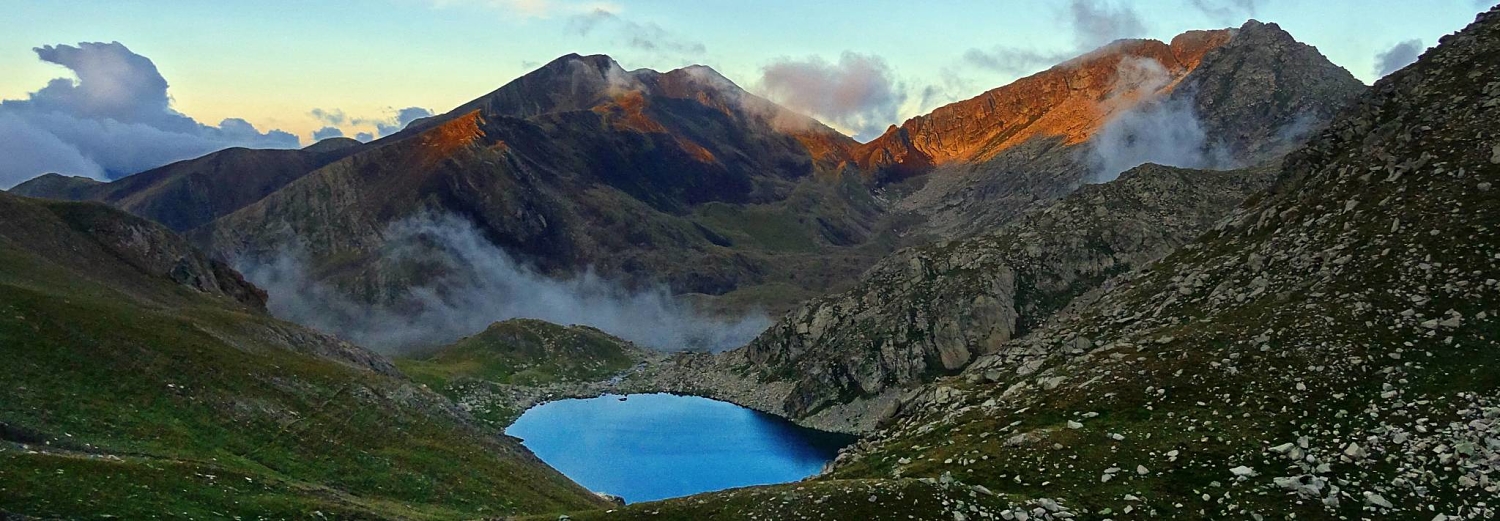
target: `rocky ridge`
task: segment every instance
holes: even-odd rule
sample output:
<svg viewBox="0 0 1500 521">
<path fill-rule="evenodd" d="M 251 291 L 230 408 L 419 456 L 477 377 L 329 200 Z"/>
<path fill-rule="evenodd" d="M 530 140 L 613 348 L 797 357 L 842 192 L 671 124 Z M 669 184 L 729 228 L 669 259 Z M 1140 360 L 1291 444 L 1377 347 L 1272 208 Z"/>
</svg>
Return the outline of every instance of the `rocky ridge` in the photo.
<svg viewBox="0 0 1500 521">
<path fill-rule="evenodd" d="M 194 240 L 222 258 L 254 258 L 274 255 L 290 244 L 301 244 L 315 273 L 328 274 L 328 281 L 361 300 L 378 301 L 415 283 L 408 274 L 381 264 L 393 223 L 425 214 L 452 215 L 470 221 L 486 240 L 548 275 L 567 276 L 587 269 L 632 284 L 667 284 L 674 292 L 719 295 L 767 283 L 815 293 L 844 282 L 900 240 L 886 228 L 884 206 L 853 178 L 828 169 L 853 141 L 810 119 L 789 112 L 748 93 L 704 66 L 664 72 L 625 69 L 608 57 L 568 55 L 448 113 L 414 123 L 404 131 L 371 144 L 370 149 L 310 173 L 261 200 L 193 232 Z"/>
<path fill-rule="evenodd" d="M 1046 204 L 1109 172 L 1102 171 L 1100 148 L 1119 146 L 1120 134 L 1133 132 L 1128 125 L 1101 136 L 1100 128 L 1116 124 L 1116 120 L 1150 120 L 1148 127 L 1169 126 L 1186 135 L 1202 134 L 1203 143 L 1172 144 L 1171 156 L 1177 160 L 1196 155 L 1199 166 L 1219 169 L 1259 165 L 1275 158 L 1302 143 L 1366 88 L 1351 74 L 1277 26 L 1252 20 L 1225 35 L 1230 35 L 1206 50 L 1190 68 L 1151 54 L 1114 59 L 1114 69 L 1093 74 L 1097 119 L 1089 119 L 1088 132 L 1065 134 L 1040 132 L 996 150 L 993 154 L 943 163 L 919 180 L 920 187 L 900 200 L 896 208 L 923 217 L 922 231 L 938 237 L 954 238 L 983 233 L 1002 225 L 1028 209 Z"/>
<path fill-rule="evenodd" d="M 1100 298 L 1077 304 L 1032 333 L 971 364 L 964 375 L 932 385 L 903 404 L 893 425 L 841 458 L 833 477 L 916 476 L 955 472 L 1000 493 L 1049 494 L 1082 513 L 1121 519 L 1166 515 L 1190 518 L 1262 518 L 1294 513 L 1299 517 L 1374 516 L 1410 519 L 1478 519 L 1492 517 L 1500 462 L 1500 382 L 1493 364 L 1500 328 L 1495 316 L 1500 290 L 1493 182 L 1500 178 L 1500 139 L 1490 126 L 1500 108 L 1500 12 L 1492 10 L 1405 69 L 1382 80 L 1348 113 L 1287 159 L 1280 177 L 1267 193 L 1254 197 L 1198 241 L 1148 268 L 1118 278 Z"/>
<path fill-rule="evenodd" d="M 792 418 L 804 417 L 830 405 L 910 387 L 937 376 L 956 373 L 980 355 L 992 353 L 1007 341 L 1024 335 L 1061 307 L 1112 276 L 1150 263 L 1197 237 L 1249 195 L 1265 187 L 1274 175 L 1271 169 L 1213 172 L 1147 165 L 1132 170 L 1113 183 L 1087 186 L 1049 207 L 1028 214 L 993 233 L 967 240 L 946 242 L 900 251 L 873 267 L 853 290 L 811 301 L 790 313 L 743 350 L 764 379 L 795 382 L 781 409 Z"/>
<path fill-rule="evenodd" d="M 854 151 L 859 168 L 872 172 L 888 170 L 913 176 L 936 166 L 953 162 L 984 162 L 1011 147 L 1039 137 L 1060 137 L 1067 145 L 1087 141 L 1116 111 L 1128 108 L 1134 100 L 1167 92 L 1203 61 L 1205 54 L 1233 40 L 1236 31 L 1227 30 L 1189 31 L 1175 37 L 1170 44 L 1155 40 L 1120 40 L 1042 72 L 986 92 L 974 98 L 950 104 L 902 123 Z M 1120 81 L 1122 64 L 1131 60 L 1148 60 L 1161 65 L 1165 82 L 1135 85 Z M 1121 103 L 1099 103 L 1110 98 Z"/>
</svg>

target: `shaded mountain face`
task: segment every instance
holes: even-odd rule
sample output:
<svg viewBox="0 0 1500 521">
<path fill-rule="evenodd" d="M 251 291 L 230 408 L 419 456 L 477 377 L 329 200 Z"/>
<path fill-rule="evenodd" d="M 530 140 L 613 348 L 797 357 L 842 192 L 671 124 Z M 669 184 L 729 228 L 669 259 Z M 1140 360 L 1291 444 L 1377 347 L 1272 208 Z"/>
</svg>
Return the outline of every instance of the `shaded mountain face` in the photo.
<svg viewBox="0 0 1500 521">
<path fill-rule="evenodd" d="M 1272 25 L 1251 23 L 1237 30 L 1187 32 L 1168 42 L 1124 40 L 1014 84 L 915 118 L 878 140 L 862 145 L 816 122 L 748 93 L 707 67 L 627 71 L 606 56 L 566 56 L 448 113 L 414 122 L 401 132 L 366 146 L 346 147 L 335 141 L 284 155 L 304 162 L 279 164 L 256 151 L 227 151 L 103 186 L 50 176 L 23 185 L 24 193 L 103 200 L 183 229 L 215 257 L 243 262 L 242 267 L 289 266 L 274 289 L 330 286 L 360 317 L 368 304 L 413 316 L 413 293 L 455 303 L 468 290 L 442 236 L 462 235 L 496 247 L 515 263 L 560 279 L 591 271 L 634 290 L 663 284 L 671 294 L 712 294 L 707 306 L 734 312 L 756 307 L 777 314 L 810 297 L 848 288 L 864 270 L 898 247 L 992 232 L 1028 210 L 1053 202 L 1094 177 L 1100 166 L 1153 160 L 1156 154 L 1197 157 L 1189 166 L 1218 168 L 1267 160 L 1301 138 L 1350 93 L 1363 89 L 1352 77 Z M 465 233 L 407 238 L 398 232 L 414 221 L 463 221 Z M 249 170 L 258 182 L 224 187 L 181 172 Z M 1198 141 L 1136 135 L 1165 121 L 1198 133 Z M 447 342 L 504 316 L 442 319 L 468 328 L 434 341 Z M 1203 139 L 1209 128 L 1239 133 L 1224 143 Z M 1172 150 L 1132 150 L 1141 141 Z"/>
<path fill-rule="evenodd" d="M 1170 511 L 1201 519 L 1265 516 L 1453 519 L 1492 508 L 1500 424 L 1500 322 L 1497 318 L 1500 211 L 1500 139 L 1494 128 L 1500 105 L 1500 11 L 1492 10 L 1405 69 L 1387 77 L 1305 146 L 1287 156 L 1278 179 L 1195 242 L 1147 268 L 1119 278 L 1100 298 L 1079 303 L 1026 336 L 971 364 L 963 375 L 926 388 L 901 407 L 903 414 L 862 451 L 843 457 L 834 478 L 952 475 L 1000 494 L 1050 498 L 1077 513 Z"/>
<path fill-rule="evenodd" d="M 337 138 L 322 141 L 300 150 L 257 150 L 234 148 L 218 151 L 196 159 L 181 161 L 104 184 L 87 178 L 46 174 L 11 188 L 12 193 L 26 196 L 75 201 L 99 201 L 163 224 L 176 231 L 187 231 L 255 202 L 309 172 L 360 151 L 363 145 L 352 139 Z"/>
<path fill-rule="evenodd" d="M 264 311 L 267 295 L 222 262 L 211 259 L 159 224 L 95 203 L 84 204 L 32 199 L 0 192 L 0 239 L 8 248 L 25 251 L 76 272 L 97 284 L 106 285 L 131 294 L 136 299 L 147 301 L 163 298 L 160 289 L 173 283 L 205 294 L 223 298 L 250 309 Z"/>
<path fill-rule="evenodd" d="M 388 360 L 361 348 L 271 317 L 260 310 L 264 296 L 229 269 L 206 258 L 165 227 L 96 203 L 41 201 L 0 192 L 0 356 L 0 379 L 7 389 L 0 416 L 0 510 L 27 518 L 68 519 L 91 517 L 148 518 L 167 512 L 186 517 L 302 517 L 315 510 L 331 517 L 369 519 L 468 518 L 608 506 L 606 502 L 546 466 L 516 441 L 484 427 L 452 403 L 403 376 Z"/>
<path fill-rule="evenodd" d="M 569 55 L 446 114 L 413 123 L 407 130 L 372 144 L 368 150 L 315 171 L 263 199 L 194 232 L 195 239 L 223 258 L 256 259 L 277 255 L 294 244 L 305 257 L 311 274 L 367 301 L 377 301 L 440 276 L 428 267 L 401 265 L 390 257 L 390 226 L 427 214 L 468 220 L 485 240 L 548 275 L 563 276 L 589 269 L 630 284 L 664 283 L 674 292 L 724 294 L 749 285 L 782 284 L 792 289 L 770 298 L 750 297 L 776 307 L 846 281 L 890 248 L 875 242 L 886 218 L 882 206 L 855 178 L 832 170 L 855 142 L 824 126 L 747 93 L 705 66 L 660 73 L 648 70 L 626 71 L 608 57 Z"/>
</svg>

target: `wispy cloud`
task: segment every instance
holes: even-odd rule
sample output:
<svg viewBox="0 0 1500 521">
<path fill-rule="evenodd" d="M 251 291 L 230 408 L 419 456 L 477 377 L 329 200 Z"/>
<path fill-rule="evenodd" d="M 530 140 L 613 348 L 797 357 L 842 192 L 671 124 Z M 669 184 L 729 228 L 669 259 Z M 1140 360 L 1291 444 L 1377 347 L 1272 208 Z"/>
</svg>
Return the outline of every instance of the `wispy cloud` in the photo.
<svg viewBox="0 0 1500 521">
<path fill-rule="evenodd" d="M 986 50 L 971 48 L 963 54 L 964 63 L 989 71 L 1009 75 L 1021 75 L 1054 65 L 1070 58 L 1074 54 L 1067 52 L 1056 52 L 1001 46 L 997 46 Z"/>
<path fill-rule="evenodd" d="M 1092 49 L 1106 44 L 1118 39 L 1140 37 L 1147 32 L 1141 17 L 1130 4 L 1115 4 L 1105 0 L 1071 0 L 1067 11 L 1077 44 L 1082 49 Z"/>
<path fill-rule="evenodd" d="M 388 114 L 378 117 L 364 117 L 350 116 L 340 109 L 313 108 L 308 114 L 326 126 L 318 131 L 326 134 L 329 129 L 339 131 L 340 136 L 348 132 L 355 132 L 356 139 L 367 141 L 393 134 L 403 129 L 412 122 L 419 119 L 433 116 L 434 112 L 425 108 L 412 106 L 400 109 L 388 109 Z M 314 139 L 322 139 L 315 132 Z M 364 140 L 362 136 L 369 136 Z"/>
<path fill-rule="evenodd" d="M 1214 22 L 1234 25 L 1238 25 L 1250 18 L 1255 16 L 1260 6 L 1265 3 L 1265 0 L 1190 0 L 1189 4 Z"/>
<path fill-rule="evenodd" d="M 815 56 L 800 60 L 784 58 L 762 68 L 759 89 L 769 98 L 789 108 L 818 118 L 826 123 L 855 134 L 856 139 L 868 140 L 876 137 L 887 126 L 896 122 L 899 108 L 906 98 L 905 88 L 897 80 L 889 65 L 880 57 L 845 51 L 837 63 Z"/>
<path fill-rule="evenodd" d="M 585 13 L 597 10 L 612 12 L 619 12 L 623 8 L 615 2 L 597 1 L 557 0 L 425 0 L 431 5 L 438 8 L 445 8 L 461 6 L 474 6 L 493 9 L 508 15 L 524 18 L 547 18 Z"/>
<path fill-rule="evenodd" d="M 655 23 L 634 21 L 626 18 L 614 11 L 602 8 L 596 8 L 586 13 L 573 15 L 569 19 L 569 28 L 578 35 L 586 37 L 607 31 L 612 33 L 617 42 L 635 50 L 653 53 L 662 53 L 695 56 L 701 55 L 706 52 L 706 46 L 700 42 L 689 41 L 677 38 Z"/>
</svg>

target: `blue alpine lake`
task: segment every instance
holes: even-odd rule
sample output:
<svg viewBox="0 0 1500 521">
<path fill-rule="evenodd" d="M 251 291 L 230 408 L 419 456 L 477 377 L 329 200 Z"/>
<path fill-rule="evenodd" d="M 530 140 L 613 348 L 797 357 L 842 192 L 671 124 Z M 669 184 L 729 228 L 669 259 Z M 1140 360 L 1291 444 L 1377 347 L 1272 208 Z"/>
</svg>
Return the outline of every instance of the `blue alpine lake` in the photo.
<svg viewBox="0 0 1500 521">
<path fill-rule="evenodd" d="M 854 437 L 801 428 L 785 420 L 725 402 L 698 397 L 663 394 L 644 394 L 555 401 L 528 409 L 505 433 L 522 439 L 525 446 L 554 468 L 591 490 L 620 496 L 630 503 L 676 497 L 743 486 L 791 482 L 813 475 Z"/>
</svg>

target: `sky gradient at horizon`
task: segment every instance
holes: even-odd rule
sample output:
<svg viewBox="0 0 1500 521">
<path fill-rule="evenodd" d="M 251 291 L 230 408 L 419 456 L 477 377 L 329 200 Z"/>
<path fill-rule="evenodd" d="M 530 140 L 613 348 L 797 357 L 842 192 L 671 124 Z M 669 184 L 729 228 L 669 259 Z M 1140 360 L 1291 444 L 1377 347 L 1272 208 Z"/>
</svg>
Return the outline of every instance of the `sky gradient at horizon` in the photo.
<svg viewBox="0 0 1500 521">
<path fill-rule="evenodd" d="M 38 60 L 33 46 L 117 41 L 153 61 L 169 84 L 174 110 L 204 122 L 241 117 L 262 130 L 285 129 L 310 144 L 312 132 L 328 123 L 310 114 L 316 108 L 367 120 L 393 117 L 397 109 L 414 106 L 443 112 L 494 89 L 541 64 L 569 52 L 612 55 L 625 67 L 666 70 L 696 63 L 709 65 L 753 92 L 766 93 L 767 71 L 782 63 L 818 63 L 837 68 L 846 52 L 884 68 L 890 91 L 881 99 L 895 108 L 835 122 L 814 113 L 843 131 L 863 134 L 927 111 L 944 102 L 967 98 L 1051 65 L 1046 57 L 1072 55 L 1095 45 L 1094 37 L 1133 36 L 1167 39 L 1185 30 L 1237 26 L 1249 18 L 1275 22 L 1369 84 L 1378 78 L 1378 56 L 1405 42 L 1417 39 L 1419 51 L 1470 22 L 1486 3 L 1473 0 L 1418 2 L 1325 1 L 1314 5 L 1286 0 L 1187 0 L 1060 2 L 902 2 L 887 0 L 853 4 L 791 1 L 731 2 L 508 0 L 378 0 L 198 2 L 180 0 L 55 2 L 0 0 L 9 23 L 0 35 L 0 99 L 23 99 L 55 78 L 73 76 L 64 68 Z M 1126 25 L 1080 27 L 1076 10 L 1080 3 L 1126 18 Z M 1021 51 L 1031 59 L 1001 67 L 984 67 L 975 57 L 1000 50 Z M 344 124 L 347 135 L 374 127 Z"/>
</svg>

